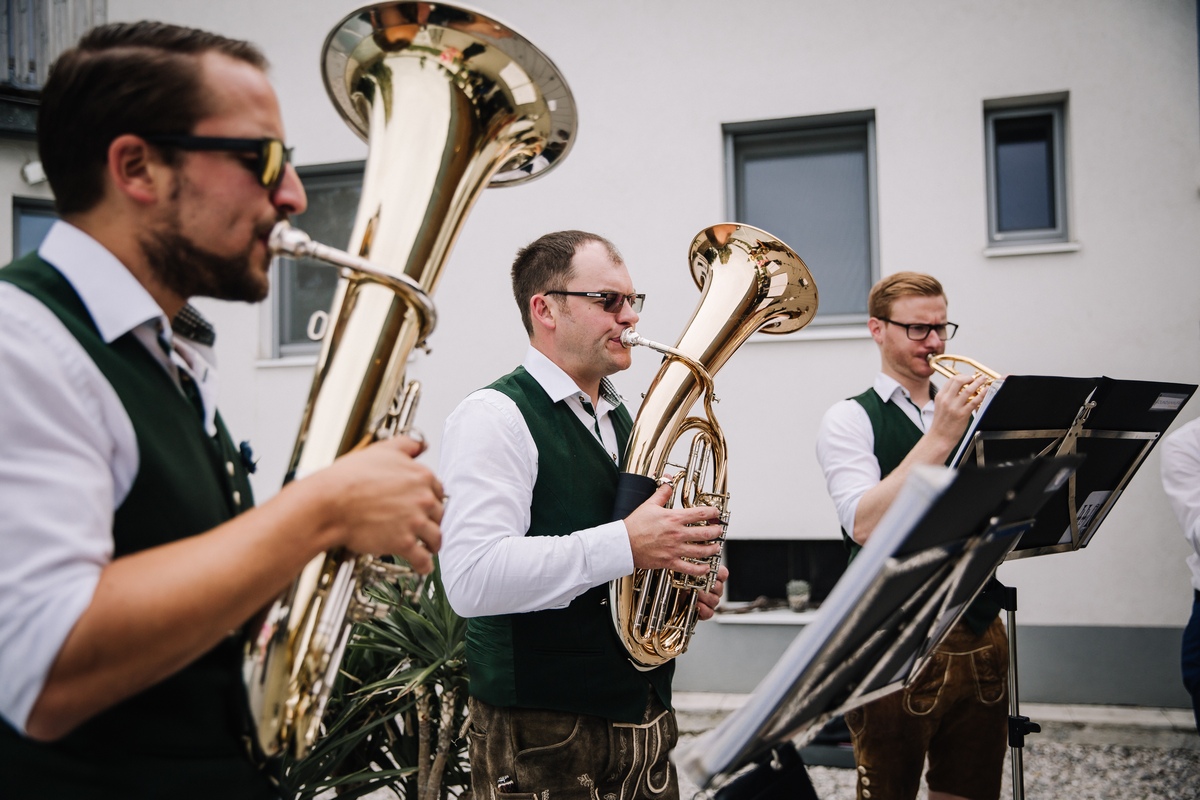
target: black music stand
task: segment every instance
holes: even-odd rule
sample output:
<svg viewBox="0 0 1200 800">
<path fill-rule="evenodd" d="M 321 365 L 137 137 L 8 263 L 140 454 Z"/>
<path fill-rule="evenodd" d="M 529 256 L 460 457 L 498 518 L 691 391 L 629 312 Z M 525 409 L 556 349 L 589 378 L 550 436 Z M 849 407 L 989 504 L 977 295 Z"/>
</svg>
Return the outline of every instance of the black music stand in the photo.
<svg viewBox="0 0 1200 800">
<path fill-rule="evenodd" d="M 704 790 L 723 782 L 753 762 L 757 779 L 795 760 L 794 748 L 815 736 L 826 720 L 901 687 L 924 665 L 939 642 L 1032 523 L 1032 517 L 1051 492 L 1047 489 L 1067 482 L 1078 463 L 1077 457 L 1045 458 L 956 472 L 945 468 L 915 469 L 872 535 L 870 545 L 862 549 L 822 605 L 815 620 L 802 631 L 741 708 L 673 756 L 680 770 Z M 739 780 L 723 788 L 718 798 L 736 798 Z M 763 780 L 754 780 L 755 792 L 762 792 Z"/>
<path fill-rule="evenodd" d="M 1006 558 L 1013 559 L 1077 550 L 1086 547 L 1134 474 L 1196 389 L 1196 385 L 1125 380 L 1039 376 L 1011 376 L 998 383 L 966 435 L 954 461 L 962 471 L 1033 457 L 1080 455 L 1084 459 L 1070 479 L 1057 489 L 1036 515 L 1035 523 Z M 1007 612 L 1009 648 L 1010 743 L 1014 800 L 1023 800 L 1023 736 L 1040 731 L 1040 726 L 1019 714 L 1016 627 L 1016 589 L 996 584 L 993 596 Z"/>
</svg>

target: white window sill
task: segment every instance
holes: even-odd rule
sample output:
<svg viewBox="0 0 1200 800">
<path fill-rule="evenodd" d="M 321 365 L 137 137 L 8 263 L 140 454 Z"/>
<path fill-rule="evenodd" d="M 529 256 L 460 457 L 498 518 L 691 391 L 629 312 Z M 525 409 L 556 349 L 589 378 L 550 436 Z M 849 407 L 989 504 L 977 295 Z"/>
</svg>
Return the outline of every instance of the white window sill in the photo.
<svg viewBox="0 0 1200 800">
<path fill-rule="evenodd" d="M 811 325 L 793 333 L 781 334 L 754 333 L 746 343 L 773 343 L 803 341 L 869 339 L 871 335 L 865 320 L 860 323 L 840 325 L 816 326 Z"/>
<path fill-rule="evenodd" d="M 259 369 L 300 368 L 312 368 L 316 365 L 317 359 L 317 353 L 304 355 L 290 356 L 275 358 L 261 358 L 255 361 L 255 367 Z"/>
<path fill-rule="evenodd" d="M 720 613 L 711 618 L 719 624 L 748 625 L 796 625 L 801 626 L 811 623 L 816 617 L 818 610 L 809 610 L 797 612 L 784 608 L 759 611 L 754 611 L 743 613 Z M 732 603 L 728 606 L 745 605 L 738 603 Z"/>
<path fill-rule="evenodd" d="M 983 250 L 984 257 L 1001 257 L 1076 252 L 1081 249 L 1081 244 L 1077 242 L 1063 242 L 1059 243 L 1052 243 L 1017 245 L 1009 245 L 988 247 Z"/>
</svg>

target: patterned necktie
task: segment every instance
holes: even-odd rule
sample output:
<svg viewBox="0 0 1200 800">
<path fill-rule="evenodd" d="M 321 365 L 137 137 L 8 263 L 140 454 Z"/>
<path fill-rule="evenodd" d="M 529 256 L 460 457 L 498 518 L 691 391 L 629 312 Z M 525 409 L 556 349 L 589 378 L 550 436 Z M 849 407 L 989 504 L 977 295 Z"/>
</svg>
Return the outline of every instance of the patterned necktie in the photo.
<svg viewBox="0 0 1200 800">
<path fill-rule="evenodd" d="M 582 396 L 579 399 L 585 411 L 591 416 L 593 423 L 593 429 L 597 438 L 602 442 L 602 437 L 599 426 L 598 419 L 593 407 L 588 399 Z"/>
<path fill-rule="evenodd" d="M 601 432 L 597 416 L 592 405 L 586 397 L 580 396 L 579 400 L 584 409 L 591 417 L 593 421 L 593 429 L 597 439 L 600 443 L 602 447 L 606 447 Z M 617 460 L 617 453 L 610 453 L 610 456 L 615 463 Z"/>
<path fill-rule="evenodd" d="M 190 373 L 185 369 L 176 364 L 176 372 L 179 376 L 180 386 L 184 395 L 199 416 L 202 422 L 205 420 L 205 410 L 203 401 L 198 388 Z M 170 360 L 174 351 L 172 344 L 160 326 L 157 336 L 157 340 L 160 347 Z M 208 326 L 211 334 L 211 326 Z"/>
</svg>

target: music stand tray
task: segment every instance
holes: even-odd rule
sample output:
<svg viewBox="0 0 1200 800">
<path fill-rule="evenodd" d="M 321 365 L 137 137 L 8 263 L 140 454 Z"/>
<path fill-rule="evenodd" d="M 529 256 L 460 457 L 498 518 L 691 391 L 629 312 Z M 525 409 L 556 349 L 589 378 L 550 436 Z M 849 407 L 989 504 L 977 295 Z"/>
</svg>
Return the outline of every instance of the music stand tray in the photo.
<svg viewBox="0 0 1200 800">
<path fill-rule="evenodd" d="M 1195 391 L 1196 385 L 1097 378 L 1077 378 L 1042 376 L 1009 376 L 1002 381 L 967 433 L 953 463 L 963 469 L 1044 455 L 1082 454 L 1085 458 L 1073 476 L 1041 509 L 1033 529 L 1026 533 L 1008 558 L 1013 559 L 1076 550 L 1086 547 L 1134 474 Z"/>
<path fill-rule="evenodd" d="M 899 688 L 919 671 L 943 637 L 1028 528 L 1037 509 L 1052 493 L 1047 489 L 1067 483 L 1079 458 L 1044 458 L 962 471 L 927 467 L 915 469 L 863 548 L 823 603 L 812 623 L 806 626 L 741 708 L 673 756 L 680 770 L 704 789 L 751 763 L 770 758 L 781 745 L 806 743 L 831 717 Z"/>
</svg>

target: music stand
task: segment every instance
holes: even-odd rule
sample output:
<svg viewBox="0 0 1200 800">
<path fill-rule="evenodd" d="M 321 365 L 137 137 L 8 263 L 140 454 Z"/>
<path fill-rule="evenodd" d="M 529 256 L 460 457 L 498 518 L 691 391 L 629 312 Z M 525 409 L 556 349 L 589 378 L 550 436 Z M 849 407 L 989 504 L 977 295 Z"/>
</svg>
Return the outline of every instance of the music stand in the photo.
<svg viewBox="0 0 1200 800">
<path fill-rule="evenodd" d="M 1087 546 L 1128 483 L 1197 387 L 1186 384 L 1092 378 L 1040 376 L 1011 376 L 997 383 L 965 437 L 953 462 L 963 471 L 1030 457 L 1077 454 L 1085 458 L 1072 476 L 1040 509 L 1031 528 L 1007 557 L 1013 559 L 1077 550 Z M 1023 736 L 1040 731 L 1040 726 L 1019 714 L 1016 629 L 1016 588 L 999 586 L 996 598 L 1007 612 L 1010 665 L 1009 669 L 1010 743 L 1014 800 L 1023 800 Z"/>
<path fill-rule="evenodd" d="M 1079 461 L 1075 457 L 1039 459 L 962 471 L 928 467 L 915 469 L 872 534 L 871 545 L 862 549 L 827 598 L 812 623 L 805 627 L 740 709 L 674 755 L 678 768 L 704 790 L 757 760 L 765 771 L 783 750 L 809 741 L 831 717 L 902 687 L 925 664 L 940 641 L 1031 524 L 1033 514 L 1051 493 L 1046 489 L 1066 483 Z"/>
</svg>

